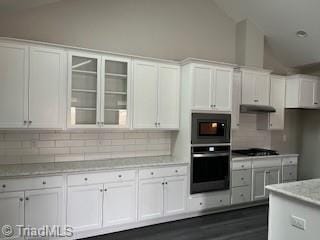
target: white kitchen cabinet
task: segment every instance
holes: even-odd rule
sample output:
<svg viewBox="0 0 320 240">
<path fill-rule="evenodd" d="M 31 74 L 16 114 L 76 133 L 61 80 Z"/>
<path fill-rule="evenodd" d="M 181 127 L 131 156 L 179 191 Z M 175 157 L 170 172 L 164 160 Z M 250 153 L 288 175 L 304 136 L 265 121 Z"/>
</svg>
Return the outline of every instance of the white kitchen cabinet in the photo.
<svg viewBox="0 0 320 240">
<path fill-rule="evenodd" d="M 0 128 L 32 128 L 61 129 L 64 127 L 65 105 L 65 68 L 66 60 L 64 51 L 59 49 L 47 47 L 30 47 L 27 45 L 21 45 L 0 43 L 0 48 L 0 76 L 1 80 L 0 87 L 0 110 L 2 113 L 0 117 Z"/>
<path fill-rule="evenodd" d="M 146 220 L 151 219 L 158 218 L 163 216 L 164 200 L 164 181 L 161 177 L 156 179 L 152 179 L 140 180 L 139 187 L 139 220 Z"/>
<path fill-rule="evenodd" d="M 0 128 L 22 128 L 27 127 L 28 115 L 28 76 L 29 72 L 28 65 L 28 47 L 24 45 L 0 43 L 0 113 Z"/>
<path fill-rule="evenodd" d="M 229 68 L 217 67 L 209 65 L 203 65 L 197 64 L 193 66 L 193 71 L 192 82 L 193 94 L 192 109 L 196 110 L 223 111 L 227 112 L 232 110 L 232 83 L 233 69 Z"/>
<path fill-rule="evenodd" d="M 252 201 L 261 200 L 268 198 L 268 193 L 266 189 L 265 188 L 267 185 L 276 184 L 280 183 L 281 179 L 281 168 L 279 167 L 275 168 L 261 168 L 253 169 L 252 176 Z"/>
<path fill-rule="evenodd" d="M 67 217 L 67 225 L 72 226 L 75 231 L 81 231 L 102 228 L 102 218 L 103 196 L 103 184 L 98 184 L 96 185 L 81 186 L 69 187 L 68 190 Z"/>
<path fill-rule="evenodd" d="M 122 182 L 118 183 L 106 184 L 104 186 L 103 211 L 103 226 L 105 227 L 122 224 L 133 222 L 137 221 L 137 209 L 136 182 Z"/>
<path fill-rule="evenodd" d="M 179 129 L 179 117 L 180 69 L 177 65 L 161 64 L 155 62 L 135 60 L 133 67 L 133 128 L 154 128 Z"/>
<path fill-rule="evenodd" d="M 255 105 L 269 105 L 270 89 L 270 74 L 271 73 L 267 72 L 248 70 L 243 69 L 242 72 L 242 104 Z"/>
<path fill-rule="evenodd" d="M 10 192 L 6 193 L 0 193 L 0 226 L 8 225 L 13 226 L 20 225 L 24 225 L 24 192 Z M 14 228 L 14 236 L 18 236 L 18 229 Z M 4 238 L 2 231 L 0 231 L 0 239 Z"/>
<path fill-rule="evenodd" d="M 267 130 L 265 129 L 274 130 L 283 130 L 284 128 L 284 121 L 285 116 L 284 112 L 285 108 L 286 84 L 286 77 L 275 75 L 271 75 L 270 80 L 271 84 L 270 85 L 270 105 L 275 108 L 276 112 L 272 113 L 258 114 L 257 117 L 257 129 L 262 130 Z"/>
<path fill-rule="evenodd" d="M 66 63 L 65 60 L 66 56 L 63 50 L 40 47 L 30 47 L 30 67 L 29 90 L 29 128 L 63 128 L 65 121 L 65 92 L 66 86 L 65 81 L 65 67 Z"/>
<path fill-rule="evenodd" d="M 45 225 L 52 226 L 57 225 L 61 225 L 64 223 L 63 218 L 63 209 L 64 207 L 63 200 L 64 202 L 62 188 L 52 188 L 54 189 L 33 190 L 25 192 L 25 221 L 26 225 L 34 227 L 41 227 Z"/>
<path fill-rule="evenodd" d="M 187 187 L 186 167 L 174 167 L 172 168 L 165 168 L 142 170 L 139 174 L 140 181 L 139 182 L 139 220 L 144 220 L 153 219 L 165 216 L 183 213 L 186 209 Z"/>
<path fill-rule="evenodd" d="M 241 72 L 239 71 L 235 71 L 233 75 L 232 101 L 232 112 L 231 121 L 232 129 L 238 129 L 240 125 L 240 112 L 241 94 Z"/>
<path fill-rule="evenodd" d="M 286 108 L 319 108 L 320 106 L 319 98 L 320 94 L 319 81 L 320 81 L 318 77 L 306 75 L 294 75 L 287 77 L 286 83 Z"/>
<path fill-rule="evenodd" d="M 186 209 L 186 201 L 187 195 L 186 190 L 187 180 L 185 176 L 180 176 L 176 177 L 169 177 L 165 179 L 164 192 L 164 214 L 165 216 L 178 214 L 184 212 Z"/>
</svg>

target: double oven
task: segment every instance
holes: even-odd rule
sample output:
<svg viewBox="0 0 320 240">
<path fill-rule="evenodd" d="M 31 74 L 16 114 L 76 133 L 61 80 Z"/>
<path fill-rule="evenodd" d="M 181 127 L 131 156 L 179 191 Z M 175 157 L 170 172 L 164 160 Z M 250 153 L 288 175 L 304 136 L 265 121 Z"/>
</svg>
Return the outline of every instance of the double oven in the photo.
<svg viewBox="0 0 320 240">
<path fill-rule="evenodd" d="M 191 150 L 191 180 L 190 193 L 192 194 L 215 191 L 225 190 L 229 189 L 230 181 L 230 159 L 231 155 L 230 144 L 231 118 L 231 114 L 201 113 L 192 113 L 192 118 L 191 141 L 192 145 Z"/>
</svg>

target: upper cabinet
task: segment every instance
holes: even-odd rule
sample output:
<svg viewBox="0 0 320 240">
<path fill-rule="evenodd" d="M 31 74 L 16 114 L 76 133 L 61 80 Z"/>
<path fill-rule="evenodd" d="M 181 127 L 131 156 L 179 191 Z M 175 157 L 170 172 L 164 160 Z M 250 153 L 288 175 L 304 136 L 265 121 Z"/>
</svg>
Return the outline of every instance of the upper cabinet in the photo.
<svg viewBox="0 0 320 240">
<path fill-rule="evenodd" d="M 243 69 L 241 69 L 242 75 L 242 104 L 261 105 L 268 105 L 270 104 L 269 100 L 270 92 L 270 73 L 267 71 L 258 71 Z"/>
<path fill-rule="evenodd" d="M 129 127 L 129 122 L 128 105 L 127 101 L 129 92 L 130 66 L 130 60 L 125 58 L 108 57 L 94 54 L 82 53 L 73 52 L 69 54 L 68 93 L 68 127 L 71 128 L 124 128 Z"/>
<path fill-rule="evenodd" d="M 319 97 L 320 95 L 319 82 L 319 78 L 314 76 L 304 75 L 294 75 L 288 77 L 286 83 L 286 108 L 320 108 L 320 101 Z"/>
<path fill-rule="evenodd" d="M 179 129 L 179 115 L 180 93 L 180 67 L 173 64 L 165 64 L 149 61 L 135 60 L 133 66 L 133 128 L 145 128 L 149 129 L 153 128 L 172 129 Z"/>
<path fill-rule="evenodd" d="M 193 92 L 192 97 L 192 110 L 222 111 L 231 112 L 232 110 L 232 85 L 233 69 L 229 67 L 219 67 L 210 65 L 200 64 L 193 64 L 192 67 L 192 77 L 191 75 Z"/>
<path fill-rule="evenodd" d="M 232 129 L 238 129 L 240 125 L 240 112 L 241 94 L 241 72 L 239 71 L 235 71 L 233 75 L 233 86 L 232 105 L 232 112 L 231 121 Z"/>
<path fill-rule="evenodd" d="M 37 128 L 60 129 L 64 127 L 65 105 L 65 91 L 65 52 L 59 49 L 46 47 L 31 47 L 21 44 L 1 43 L 0 46 L 0 101 L 0 109 L 1 113 L 0 120 L 0 128 Z"/>
</svg>

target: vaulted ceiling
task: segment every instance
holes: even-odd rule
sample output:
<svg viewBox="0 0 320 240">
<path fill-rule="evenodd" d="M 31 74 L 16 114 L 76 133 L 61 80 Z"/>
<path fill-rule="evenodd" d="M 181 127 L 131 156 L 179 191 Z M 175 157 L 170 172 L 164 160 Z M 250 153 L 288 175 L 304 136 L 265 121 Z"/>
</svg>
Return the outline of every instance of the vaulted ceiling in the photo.
<svg viewBox="0 0 320 240">
<path fill-rule="evenodd" d="M 228 15 L 237 22 L 247 18 L 256 24 L 265 33 L 267 41 L 276 57 L 288 66 L 293 67 L 311 64 L 320 62 L 320 13 L 319 15 L 320 4 L 320 0 L 214 0 L 219 7 Z M 299 30 L 303 30 L 308 33 L 308 37 L 304 38 L 298 38 L 295 33 Z"/>
</svg>

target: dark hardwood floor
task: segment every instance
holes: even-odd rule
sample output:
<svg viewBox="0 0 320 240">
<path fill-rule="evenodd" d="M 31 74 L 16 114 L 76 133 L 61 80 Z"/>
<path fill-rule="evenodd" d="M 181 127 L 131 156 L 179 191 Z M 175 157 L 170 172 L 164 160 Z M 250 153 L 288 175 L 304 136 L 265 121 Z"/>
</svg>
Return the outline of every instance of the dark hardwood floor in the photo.
<svg viewBox="0 0 320 240">
<path fill-rule="evenodd" d="M 136 229 L 90 238 L 87 240 L 159 240 L 267 240 L 268 228 L 268 211 L 267 206 L 259 206 L 250 208 L 215 214 L 199 217 L 167 223 Z"/>
</svg>

